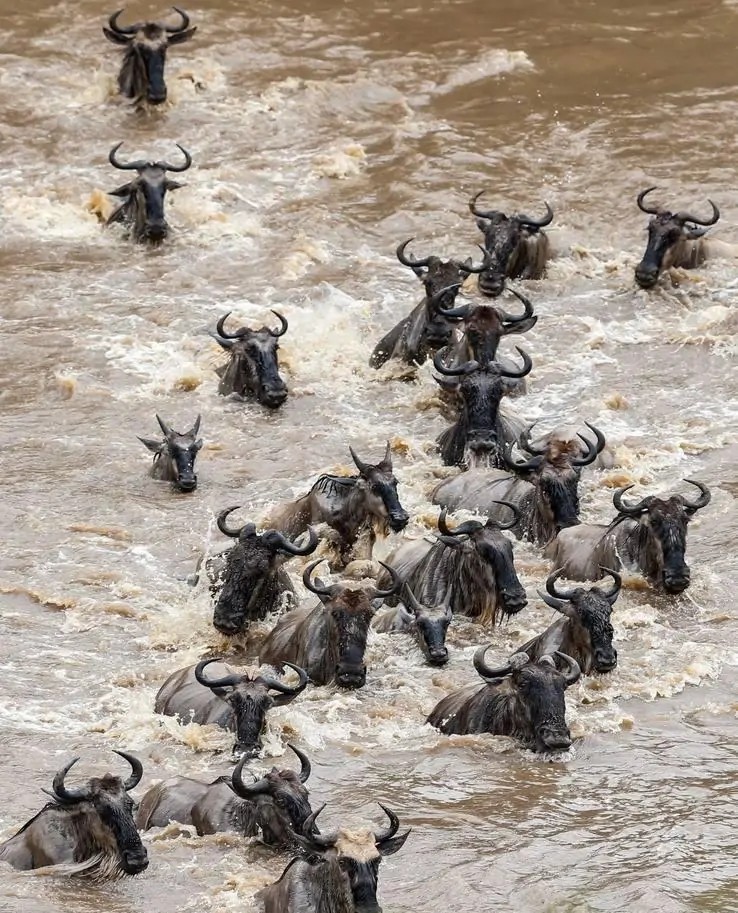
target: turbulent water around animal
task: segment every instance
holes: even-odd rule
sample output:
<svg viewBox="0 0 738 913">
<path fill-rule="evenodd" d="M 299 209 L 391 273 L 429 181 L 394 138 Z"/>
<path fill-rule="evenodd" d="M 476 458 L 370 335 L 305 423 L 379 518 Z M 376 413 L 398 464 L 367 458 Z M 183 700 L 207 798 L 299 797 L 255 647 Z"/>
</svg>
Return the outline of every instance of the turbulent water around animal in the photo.
<svg viewBox="0 0 738 913">
<path fill-rule="evenodd" d="M 207 588 L 186 585 L 199 554 L 229 546 L 213 525 L 218 510 L 241 502 L 243 520 L 261 521 L 276 502 L 304 493 L 321 472 L 349 469 L 348 443 L 366 460 L 379 460 L 389 438 L 410 536 L 430 535 L 436 515 L 429 490 L 444 475 L 433 441 L 446 426 L 430 364 L 411 383 L 367 366 L 372 346 L 422 297 L 421 285 L 393 256 L 396 245 L 411 236 L 414 256 L 479 257 L 468 197 L 486 187 L 485 204 L 541 217 L 546 199 L 557 212 L 551 237 L 561 252 L 542 282 L 520 283 L 541 317 L 522 344 L 534 360 L 527 396 L 510 401 L 510 410 L 547 428 L 585 418 L 605 431 L 619 467 L 583 473 L 582 518 L 606 523 L 614 487 L 635 482 L 634 494 L 693 491 L 681 479 L 698 478 L 713 489 L 712 503 L 690 523 L 687 557 L 693 584 L 681 597 L 663 597 L 629 577 L 612 614 L 620 663 L 612 674 L 584 678 L 566 693 L 574 747 L 553 763 L 497 736 L 443 736 L 423 722 L 441 696 L 476 679 L 470 657 L 483 640 L 500 660 L 550 623 L 552 613 L 537 596 L 549 567 L 536 548 L 516 542 L 516 562 L 530 605 L 498 631 L 484 631 L 466 618 L 451 622 L 449 666 L 431 669 L 408 637 L 371 634 L 365 689 L 310 688 L 291 705 L 271 711 L 258 770 L 289 759 L 288 740 L 309 752 L 313 805 L 328 801 L 324 825 L 383 817 L 376 801 L 387 803 L 413 831 L 403 850 L 382 864 L 378 894 L 387 913 L 434 910 L 733 912 L 738 905 L 735 841 L 738 490 L 736 260 L 715 261 L 693 272 L 676 271 L 650 293 L 636 289 L 632 273 L 645 245 L 645 217 L 634 204 L 637 192 L 656 183 L 664 205 L 709 214 L 709 197 L 724 214 L 713 235 L 738 244 L 734 124 L 738 103 L 738 5 L 726 2 L 650 4 L 637 0 L 519 5 L 460 2 L 409 4 L 212 2 L 188 9 L 198 34 L 167 57 L 168 104 L 140 116 L 113 96 L 119 53 L 101 35 L 107 6 L 34 1 L 2 5 L 0 314 L 4 546 L 0 560 L 3 802 L 0 825 L 6 837 L 41 807 L 55 770 L 80 753 L 80 774 L 120 769 L 111 747 L 135 752 L 144 762 L 144 786 L 177 773 L 213 777 L 229 768 L 232 734 L 153 715 L 154 695 L 169 673 L 230 644 L 214 631 Z M 172 825 L 144 836 L 151 863 L 144 875 L 106 885 L 1 870 L 0 911 L 255 911 L 254 893 L 280 875 L 288 857 L 231 834 L 203 838 Z M 184 186 L 166 197 L 172 235 L 158 251 L 136 247 L 97 220 L 120 176 L 107 164 L 107 151 L 122 139 L 127 156 L 173 159 L 179 141 L 195 159 Z M 225 356 L 208 334 L 225 311 L 255 327 L 272 320 L 273 307 L 290 321 L 279 350 L 290 397 L 277 413 L 218 396 L 216 368 Z M 179 431 L 202 415 L 197 491 L 183 495 L 147 476 L 151 457 L 135 437 L 157 437 L 156 412 Z M 165 12 L 135 3 L 124 21 Z M 257 636 L 238 642 L 245 663 L 256 654 Z M 376 549 L 383 558 L 399 539 L 394 535 Z"/>
</svg>

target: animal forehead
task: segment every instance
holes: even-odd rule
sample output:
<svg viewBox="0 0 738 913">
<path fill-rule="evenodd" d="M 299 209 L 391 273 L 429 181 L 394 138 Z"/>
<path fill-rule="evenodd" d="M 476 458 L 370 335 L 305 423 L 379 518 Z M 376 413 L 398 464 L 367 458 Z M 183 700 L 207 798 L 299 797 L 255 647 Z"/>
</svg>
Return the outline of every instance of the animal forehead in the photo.
<svg viewBox="0 0 738 913">
<path fill-rule="evenodd" d="M 542 481 L 553 485 L 557 484 L 560 485 L 567 483 L 576 483 L 579 479 L 579 475 L 575 467 L 572 466 L 568 458 L 573 455 L 571 451 L 557 454 L 552 460 L 550 451 L 546 454 L 547 458 L 541 465 L 539 472 Z"/>
<path fill-rule="evenodd" d="M 251 702 L 263 703 L 271 699 L 268 687 L 264 682 L 260 675 L 255 678 L 242 681 L 237 684 L 229 697 L 239 700 Z"/>
<path fill-rule="evenodd" d="M 476 305 L 466 321 L 467 329 L 485 329 L 491 327 L 497 328 L 502 322 L 499 312 L 493 306 L 485 305 Z"/>
<path fill-rule="evenodd" d="M 664 499 L 653 496 L 648 505 L 648 513 L 650 517 L 656 517 L 662 519 L 676 519 L 679 517 L 684 517 L 684 502 L 680 495 L 674 495 Z"/>
<path fill-rule="evenodd" d="M 139 44 L 153 48 L 158 48 L 162 43 L 166 44 L 167 38 L 165 29 L 161 24 L 153 22 L 145 22 L 136 34 L 136 38 Z"/>
<path fill-rule="evenodd" d="M 142 184 L 147 184 L 151 186 L 158 186 L 164 183 L 166 176 L 166 170 L 154 162 L 150 162 L 138 170 L 139 176 L 143 179 Z"/>
<path fill-rule="evenodd" d="M 299 776 L 295 771 L 288 769 L 280 769 L 273 767 L 269 772 L 265 774 L 265 777 L 275 789 L 289 787 L 302 786 Z"/>
<path fill-rule="evenodd" d="M 519 680 L 529 684 L 547 685 L 552 685 L 556 686 L 563 683 L 563 676 L 556 668 L 548 663 L 539 663 L 527 663 L 517 674 Z"/>
<path fill-rule="evenodd" d="M 175 432 L 168 440 L 171 446 L 180 449 L 188 450 L 195 446 L 195 436 L 192 434 L 180 434 Z"/>
<path fill-rule="evenodd" d="M 237 343 L 241 343 L 242 346 L 246 347 L 262 349 L 269 348 L 277 345 L 277 338 L 273 336 L 269 329 L 265 327 L 257 329 L 243 327 L 238 332 L 242 334 Z"/>
<path fill-rule="evenodd" d="M 597 617 L 608 616 L 612 613 L 612 607 L 606 597 L 600 592 L 595 589 L 589 590 L 582 588 L 577 588 L 574 592 L 570 600 L 573 604 L 584 621 L 593 619 Z"/>
<path fill-rule="evenodd" d="M 342 588 L 333 598 L 330 608 L 333 613 L 339 616 L 344 615 L 359 615 L 363 613 L 372 611 L 368 593 L 362 589 L 356 589 Z"/>
<path fill-rule="evenodd" d="M 348 858 L 358 863 L 367 863 L 380 857 L 373 832 L 369 828 L 354 829 L 340 828 L 335 847 L 340 857 Z"/>
<path fill-rule="evenodd" d="M 89 786 L 92 791 L 97 794 L 106 794 L 117 797 L 126 793 L 120 777 L 110 774 L 106 774 L 98 778 L 91 778 L 89 781 Z"/>
</svg>

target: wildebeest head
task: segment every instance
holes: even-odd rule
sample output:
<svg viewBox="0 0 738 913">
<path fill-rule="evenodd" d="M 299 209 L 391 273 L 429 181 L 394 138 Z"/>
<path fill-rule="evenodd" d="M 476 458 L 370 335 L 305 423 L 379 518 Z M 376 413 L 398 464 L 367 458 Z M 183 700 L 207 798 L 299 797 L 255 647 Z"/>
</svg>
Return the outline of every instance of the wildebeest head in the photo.
<svg viewBox="0 0 738 913">
<path fill-rule="evenodd" d="M 643 566 L 647 568 L 646 576 L 663 585 L 665 591 L 674 594 L 682 593 L 690 584 L 690 570 L 685 560 L 687 524 L 696 511 L 707 506 L 711 499 L 711 493 L 705 484 L 685 478 L 688 483 L 698 488 L 701 494 L 695 502 L 691 502 L 681 495 L 676 495 L 663 499 L 650 495 L 633 505 L 624 504 L 621 496 L 634 485 L 625 486 L 613 494 L 613 503 L 622 518 L 631 518 L 638 521 L 637 534 L 639 551 L 643 558 Z"/>
<path fill-rule="evenodd" d="M 374 465 L 365 462 L 359 458 L 353 448 L 349 446 L 349 450 L 359 473 L 357 484 L 365 493 L 365 502 L 368 512 L 381 521 L 388 522 L 390 527 L 396 533 L 405 528 L 409 520 L 409 516 L 400 503 L 397 488 L 398 483 L 393 471 L 390 441 L 387 441 L 385 455 L 379 463 Z"/>
<path fill-rule="evenodd" d="M 259 534 L 254 523 L 248 523 L 238 528 L 230 528 L 226 522 L 228 515 L 239 508 L 234 506 L 221 511 L 217 519 L 218 529 L 226 535 L 238 540 L 227 553 L 223 584 L 214 609 L 213 624 L 222 634 L 233 635 L 242 630 L 247 620 L 264 617 L 276 602 L 279 596 L 279 583 L 277 576 L 280 567 L 290 556 L 304 556 L 314 552 L 318 544 L 318 536 L 310 526 L 308 542 L 302 546 L 290 541 L 278 531 L 271 529 Z"/>
<path fill-rule="evenodd" d="M 622 581 L 620 575 L 610 569 L 602 568 L 603 571 L 611 576 L 614 582 L 611 588 L 605 591 L 593 587 L 588 590 L 582 587 L 577 587 L 564 590 L 556 587 L 556 582 L 563 573 L 563 569 L 555 570 L 546 580 L 546 593 L 539 590 L 539 595 L 548 605 L 569 619 L 572 625 L 572 636 L 576 639 L 585 638 L 584 653 L 591 654 L 594 671 L 602 673 L 611 671 L 617 664 L 617 651 L 613 645 L 614 632 L 610 620 L 612 609 L 620 591 Z"/>
<path fill-rule="evenodd" d="M 643 191 L 638 195 L 637 202 L 641 211 L 653 216 L 648 225 L 648 240 L 645 253 L 641 261 L 635 268 L 635 280 L 642 289 L 650 289 L 655 285 L 662 270 L 671 266 L 682 242 L 697 240 L 706 233 L 706 228 L 700 228 L 696 226 L 710 226 L 716 223 L 720 216 L 719 208 L 709 199 L 713 212 L 712 217 L 706 220 L 702 220 L 684 211 L 673 213 L 656 206 L 646 206 L 644 202 L 646 195 L 655 190 L 655 185 Z"/>
<path fill-rule="evenodd" d="M 151 22 L 137 23 L 131 26 L 119 26 L 118 22 L 122 9 L 109 16 L 109 28 L 103 27 L 104 36 L 113 43 L 124 46 L 126 50 L 118 77 L 119 92 L 123 95 L 138 102 L 146 101 L 155 106 L 167 100 L 167 90 L 164 80 L 164 70 L 167 48 L 172 45 L 183 43 L 194 35 L 197 27 L 189 28 L 189 16 L 177 7 L 172 8 L 181 16 L 181 23 L 174 27 Z"/>
<path fill-rule="evenodd" d="M 124 202 L 109 218 L 107 224 L 117 221 L 131 221 L 134 239 L 141 242 L 147 242 L 155 246 L 159 245 L 168 234 L 169 227 L 164 215 L 164 201 L 167 191 L 177 189 L 185 185 L 168 179 L 167 172 L 182 172 L 188 169 L 193 161 L 190 155 L 181 145 L 176 144 L 185 156 L 185 163 L 177 167 L 165 161 L 151 162 L 140 160 L 129 163 L 121 163 L 115 155 L 123 143 L 119 142 L 109 152 L 109 162 L 118 170 L 133 170 L 138 172 L 138 178 L 111 191 L 111 195 L 124 198 Z"/>
<path fill-rule="evenodd" d="M 405 616 L 405 621 L 413 626 L 417 633 L 419 642 L 426 659 L 430 664 L 439 666 L 448 663 L 448 650 L 445 643 L 447 631 L 453 616 L 451 606 L 447 603 L 435 606 L 427 606 L 419 602 L 407 582 L 400 593 L 402 602 L 399 607 L 399 611 Z"/>
<path fill-rule="evenodd" d="M 565 719 L 565 689 L 574 684 L 581 676 L 580 667 L 574 659 L 559 651 L 554 651 L 553 655 L 545 655 L 533 663 L 525 652 L 515 653 L 503 666 L 492 668 L 485 663 L 485 655 L 490 646 L 482 646 L 476 651 L 473 662 L 476 670 L 490 685 L 508 687 L 514 696 L 515 702 L 511 715 L 516 721 L 515 727 L 532 750 L 544 752 L 567 751 L 571 745 L 571 735 Z"/>
<path fill-rule="evenodd" d="M 234 333 L 225 332 L 224 324 L 231 312 L 226 313 L 218 322 L 214 338 L 230 355 L 230 360 L 223 375 L 220 392 L 224 394 L 234 392 L 242 396 L 252 395 L 264 406 L 275 409 L 282 405 L 287 397 L 287 388 L 279 373 L 278 355 L 279 345 L 278 340 L 288 330 L 288 322 L 279 312 L 271 311 L 281 323 L 280 329 L 261 328 L 257 330 L 242 327 Z"/>
<path fill-rule="evenodd" d="M 196 457 L 204 443 L 198 436 L 201 418 L 199 414 L 191 430 L 183 433 L 179 433 L 166 424 L 157 413 L 156 417 L 165 438 L 161 441 L 149 439 L 138 438 L 154 455 L 154 464 L 166 459 L 168 463 L 166 475 L 171 476 L 179 489 L 184 492 L 193 491 L 197 485 L 197 476 L 194 470 L 194 465 Z"/>
<path fill-rule="evenodd" d="M 108 774 L 100 778 L 91 778 L 85 787 L 70 788 L 65 785 L 66 775 L 79 758 L 75 758 L 55 774 L 51 795 L 60 808 L 67 810 L 72 814 L 87 814 L 87 819 L 79 829 L 89 828 L 89 833 L 79 833 L 80 843 L 77 849 L 84 849 L 85 843 L 98 849 L 109 850 L 111 854 L 117 856 L 119 870 L 128 875 L 136 875 L 148 867 L 148 856 L 138 834 L 134 819 L 134 802 L 128 793 L 141 781 L 144 767 L 137 758 L 125 752 L 114 751 L 131 765 L 132 772 L 127 780 Z"/>
<path fill-rule="evenodd" d="M 327 661 L 333 664 L 335 659 L 334 668 L 328 670 L 340 687 L 353 689 L 363 687 L 366 681 L 366 668 L 364 657 L 370 623 L 375 611 L 373 600 L 380 600 L 399 591 L 401 582 L 395 571 L 383 562 L 379 562 L 389 573 L 393 582 L 388 590 L 355 588 L 348 583 L 342 582 L 326 586 L 310 577 L 315 567 L 325 559 L 320 558 L 304 570 L 303 579 L 304 586 L 320 598 L 329 623 Z"/>
<path fill-rule="evenodd" d="M 528 298 L 514 290 L 509 290 L 524 304 L 524 312 L 521 316 L 512 315 L 500 308 L 489 305 L 464 305 L 442 312 L 446 318 L 458 318 L 463 320 L 464 337 L 469 360 L 475 360 L 484 366 L 495 360 L 501 338 L 507 334 L 528 332 L 536 323 L 538 316 L 534 316 L 532 304 Z"/>
<path fill-rule="evenodd" d="M 305 670 L 289 662 L 283 663 L 298 673 L 299 679 L 297 686 L 288 686 L 268 676 L 244 674 L 230 674 L 215 680 L 208 680 L 204 674 L 205 667 L 218 659 L 212 658 L 199 662 L 195 669 L 195 678 L 200 684 L 209 689 L 229 705 L 233 712 L 236 737 L 235 751 L 253 754 L 258 751 L 262 732 L 265 726 L 267 712 L 270 708 L 287 704 L 303 691 L 309 681 Z"/>
<path fill-rule="evenodd" d="M 545 203 L 547 214 L 541 219 L 534 219 L 525 215 L 519 214 L 508 217 L 501 210 L 483 211 L 477 208 L 476 201 L 486 191 L 479 191 L 469 202 L 469 210 L 477 217 L 477 225 L 484 235 L 484 246 L 489 258 L 489 265 L 479 276 L 479 288 L 482 293 L 491 297 L 497 297 L 502 293 L 507 278 L 516 276 L 520 271 L 518 262 L 524 254 L 526 240 L 552 221 L 554 214 L 549 204 Z"/>
<path fill-rule="evenodd" d="M 512 503 L 500 500 L 494 503 L 503 504 L 512 510 L 513 517 L 511 521 L 504 524 L 492 518 L 483 523 L 475 520 L 466 521 L 452 530 L 448 527 L 446 509 L 442 510 L 438 518 L 439 540 L 446 545 L 459 551 L 470 566 L 470 577 L 477 581 L 479 588 L 498 593 L 503 613 L 508 616 L 516 614 L 527 605 L 527 597 L 515 570 L 512 545 L 509 539 L 501 532 L 517 524 L 520 515 L 517 507 Z"/>
</svg>

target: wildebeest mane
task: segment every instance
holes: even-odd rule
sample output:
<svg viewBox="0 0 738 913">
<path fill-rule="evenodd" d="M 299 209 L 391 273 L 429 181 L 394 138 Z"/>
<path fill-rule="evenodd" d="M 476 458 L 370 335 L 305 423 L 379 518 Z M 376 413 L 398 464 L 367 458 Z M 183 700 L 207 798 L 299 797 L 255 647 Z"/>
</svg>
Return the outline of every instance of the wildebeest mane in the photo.
<svg viewBox="0 0 738 913">
<path fill-rule="evenodd" d="M 312 489 L 314 491 L 318 491 L 330 498 L 335 498 L 341 500 L 345 499 L 349 493 L 349 489 L 353 487 L 358 480 L 358 477 L 323 474 L 317 480 Z"/>
</svg>

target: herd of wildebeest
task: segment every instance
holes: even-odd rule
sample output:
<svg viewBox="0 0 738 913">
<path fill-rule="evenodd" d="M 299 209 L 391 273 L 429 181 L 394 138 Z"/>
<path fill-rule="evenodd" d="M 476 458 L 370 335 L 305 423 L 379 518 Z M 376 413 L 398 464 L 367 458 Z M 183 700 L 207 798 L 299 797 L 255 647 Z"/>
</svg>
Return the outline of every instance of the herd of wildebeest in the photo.
<svg viewBox="0 0 738 913">
<path fill-rule="evenodd" d="M 291 744 L 301 771 L 275 768 L 253 782 L 243 780 L 244 763 L 258 753 L 269 709 L 292 701 L 311 684 L 356 689 L 366 684 L 365 651 L 369 629 L 412 635 L 430 666 L 448 662 L 447 631 L 456 614 L 474 618 L 481 630 L 523 610 L 528 599 L 516 573 L 512 537 L 529 541 L 553 561 L 540 597 L 561 616 L 507 659 L 489 662 L 485 644 L 473 656 L 478 679 L 439 701 L 427 721 L 445 734 L 488 733 L 509 736 L 531 751 L 556 754 L 572 746 L 565 716 L 565 691 L 583 675 L 606 674 L 617 666 L 611 617 L 621 586 L 620 569 L 641 574 L 654 589 L 675 595 L 691 582 L 685 552 L 689 519 L 711 501 L 705 484 L 687 479 L 695 493 L 629 500 L 626 487 L 613 493 L 614 516 L 604 525 L 581 523 L 578 488 L 584 466 L 611 467 L 615 458 L 600 429 L 585 421 L 581 430 L 566 425 L 537 437 L 507 401 L 519 403 L 533 362 L 520 346 L 517 360 L 497 355 L 503 336 L 531 331 L 538 320 L 529 299 L 516 290 L 514 313 L 500 306 L 509 279 L 543 279 L 550 250 L 545 228 L 555 217 L 550 205 L 541 219 L 480 208 L 481 191 L 468 203 L 482 236 L 480 263 L 409 254 L 407 240 L 397 247 L 397 259 L 420 279 L 424 290 L 422 301 L 377 344 L 369 360 L 375 369 L 394 359 L 412 366 L 432 358 L 449 427 L 436 442 L 443 465 L 460 467 L 460 473 L 439 483 L 430 496 L 440 509 L 435 536 L 400 541 L 370 583 L 347 574 L 328 583 L 313 574 L 324 560 L 335 574 L 360 565 L 371 568 L 375 538 L 402 533 L 411 518 L 402 506 L 389 443 L 379 462 L 366 462 L 349 446 L 355 475 L 323 474 L 301 498 L 277 508 L 260 531 L 254 522 L 231 526 L 232 506 L 221 511 L 216 526 L 234 546 L 201 562 L 190 583 L 205 575 L 213 603 L 213 624 L 222 635 L 241 635 L 254 623 L 277 617 L 257 656 L 276 672 L 243 673 L 213 657 L 174 672 L 158 690 L 154 712 L 233 730 L 239 760 L 232 772 L 207 783 L 181 775 L 153 785 L 136 804 L 129 793 L 142 780 L 142 762 L 128 752 L 117 752 L 133 769 L 127 779 L 108 774 L 73 788 L 66 781 L 76 757 L 54 776 L 49 803 L 0 848 L 0 858 L 23 870 L 65 863 L 65 872 L 101 878 L 141 873 L 149 862 L 138 831 L 179 821 L 203 835 L 229 829 L 296 853 L 279 880 L 259 893 L 267 913 L 375 911 L 380 858 L 398 851 L 407 839 L 393 810 L 381 805 L 389 824 L 380 830 L 320 832 L 305 787 L 312 767 L 306 754 Z M 278 343 L 289 327 L 286 318 L 274 311 L 278 328 L 225 327 L 229 314 L 220 317 L 212 335 L 229 357 L 219 369 L 219 393 L 277 410 L 289 395 L 278 366 Z M 174 27 L 148 22 L 122 27 L 119 12 L 111 16 L 104 35 L 125 49 L 118 81 L 119 93 L 141 108 L 165 102 L 164 62 L 168 46 L 188 40 L 195 33 L 186 14 L 175 7 L 181 21 Z M 135 179 L 111 192 L 124 200 L 107 222 L 124 224 L 133 241 L 159 246 L 166 238 L 165 193 L 180 186 L 167 173 L 187 170 L 193 159 L 183 147 L 184 164 L 119 160 L 120 142 L 109 153 L 113 167 L 136 172 Z M 708 219 L 645 204 L 651 187 L 638 195 L 638 206 L 650 216 L 647 249 L 634 274 L 637 284 L 648 290 L 670 266 L 696 267 L 710 254 L 704 231 L 720 217 L 715 204 Z M 140 440 L 154 453 L 152 474 L 186 493 L 196 490 L 195 459 L 201 447 L 199 415 L 189 431 L 178 433 L 157 415 L 163 437 Z M 318 599 L 299 604 L 287 566 L 291 558 L 312 555 L 321 543 L 323 557 L 304 568 L 303 586 Z M 448 512 L 466 509 L 484 518 L 453 523 Z M 602 585 L 563 587 L 559 579 L 606 582 Z M 285 667 L 297 676 L 293 684 L 283 678 Z"/>
</svg>

